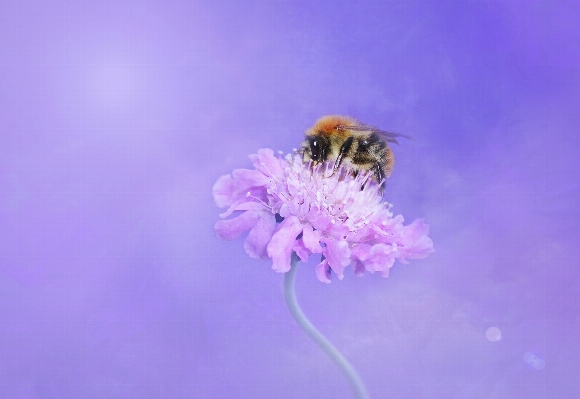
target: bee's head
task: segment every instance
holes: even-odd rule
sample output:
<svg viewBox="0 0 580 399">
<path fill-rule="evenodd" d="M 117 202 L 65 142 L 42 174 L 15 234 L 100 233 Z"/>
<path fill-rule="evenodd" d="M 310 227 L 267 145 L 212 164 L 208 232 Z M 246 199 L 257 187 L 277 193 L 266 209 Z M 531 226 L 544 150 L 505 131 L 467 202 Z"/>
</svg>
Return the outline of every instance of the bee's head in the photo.
<svg viewBox="0 0 580 399">
<path fill-rule="evenodd" d="M 302 143 L 302 149 L 303 159 L 306 161 L 311 160 L 315 163 L 323 162 L 327 160 L 328 155 L 330 151 L 330 140 L 325 136 L 321 134 L 316 134 L 314 135 L 308 135 Z"/>
</svg>

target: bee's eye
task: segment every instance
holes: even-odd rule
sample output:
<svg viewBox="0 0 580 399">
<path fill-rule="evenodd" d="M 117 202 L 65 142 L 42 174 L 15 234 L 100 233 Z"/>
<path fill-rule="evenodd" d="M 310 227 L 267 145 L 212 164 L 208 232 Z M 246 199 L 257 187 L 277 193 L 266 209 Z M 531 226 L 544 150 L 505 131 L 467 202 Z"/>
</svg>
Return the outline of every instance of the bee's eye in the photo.
<svg viewBox="0 0 580 399">
<path fill-rule="evenodd" d="M 360 141 L 358 147 L 358 151 L 366 151 L 368 150 L 369 142 L 367 139 L 363 139 L 365 140 Z"/>
<path fill-rule="evenodd" d="M 316 139 L 312 140 L 311 139 L 310 146 L 312 160 L 317 161 L 319 160 L 320 156 L 320 146 L 318 140 L 314 140 Z"/>
</svg>

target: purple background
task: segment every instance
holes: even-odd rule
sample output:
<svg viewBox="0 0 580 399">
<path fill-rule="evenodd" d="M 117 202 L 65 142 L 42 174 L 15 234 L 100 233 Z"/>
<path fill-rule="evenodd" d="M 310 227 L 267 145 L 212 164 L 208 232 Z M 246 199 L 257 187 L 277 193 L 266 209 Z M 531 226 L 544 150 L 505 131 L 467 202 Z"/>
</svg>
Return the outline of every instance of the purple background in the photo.
<svg viewBox="0 0 580 399">
<path fill-rule="evenodd" d="M 264 146 L 289 152 L 316 118 L 327 113 L 351 114 L 361 121 L 415 137 L 395 148 L 398 161 L 385 196 L 408 221 L 425 216 L 437 251 L 425 260 L 395 265 L 388 280 L 369 274 L 357 279 L 350 270 L 344 280 L 325 285 L 315 280 L 313 263 L 300 266 L 296 295 L 310 319 L 349 357 L 367 384 L 372 398 L 580 398 L 580 271 L 579 152 L 580 138 L 580 4 L 576 1 L 434 2 L 240 1 L 49 1 L 1 0 L 0 21 L 0 398 L 351 398 L 345 377 L 293 322 L 282 299 L 282 275 L 272 272 L 269 263 L 247 258 L 240 240 L 227 243 L 216 238 L 212 229 L 219 212 L 211 198 L 211 186 L 219 176 L 249 164 L 247 155 Z M 503 340 L 492 342 L 485 337 L 490 326 L 501 330 Z"/>
</svg>

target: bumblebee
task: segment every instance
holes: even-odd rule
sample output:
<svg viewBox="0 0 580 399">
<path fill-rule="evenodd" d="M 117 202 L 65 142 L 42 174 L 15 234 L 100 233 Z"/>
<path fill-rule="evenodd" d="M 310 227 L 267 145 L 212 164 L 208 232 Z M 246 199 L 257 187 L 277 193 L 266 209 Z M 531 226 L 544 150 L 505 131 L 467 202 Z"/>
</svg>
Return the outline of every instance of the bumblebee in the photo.
<svg viewBox="0 0 580 399">
<path fill-rule="evenodd" d="M 349 116 L 333 115 L 320 117 L 313 126 L 307 130 L 299 151 L 302 155 L 304 161 L 311 161 L 315 164 L 328 161 L 333 163 L 333 172 L 337 171 L 342 164 L 349 167 L 356 173 L 362 170 L 370 170 L 375 181 L 384 186 L 384 181 L 392 172 L 395 162 L 395 157 L 388 143 L 398 143 L 397 137 L 410 137 L 403 135 L 384 131 L 372 126 L 364 124 Z"/>
</svg>

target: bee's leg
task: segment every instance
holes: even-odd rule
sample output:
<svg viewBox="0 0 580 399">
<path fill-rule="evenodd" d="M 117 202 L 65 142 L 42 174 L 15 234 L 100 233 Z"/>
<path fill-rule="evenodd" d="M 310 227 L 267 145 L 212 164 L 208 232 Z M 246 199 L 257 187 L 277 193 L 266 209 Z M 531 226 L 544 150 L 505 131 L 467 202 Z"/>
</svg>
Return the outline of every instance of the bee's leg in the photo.
<svg viewBox="0 0 580 399">
<path fill-rule="evenodd" d="M 377 163 L 374 164 L 373 169 L 373 173 L 376 180 L 380 185 L 381 191 L 382 192 L 384 192 L 386 183 L 386 177 L 383 168 L 381 164 L 377 162 Z"/>
<path fill-rule="evenodd" d="M 347 154 L 350 149 L 351 146 L 353 141 L 353 137 L 351 136 L 343 143 L 340 149 L 339 154 L 334 164 L 333 168 L 333 172 L 336 172 L 340 166 L 342 162 L 344 155 Z"/>
</svg>

